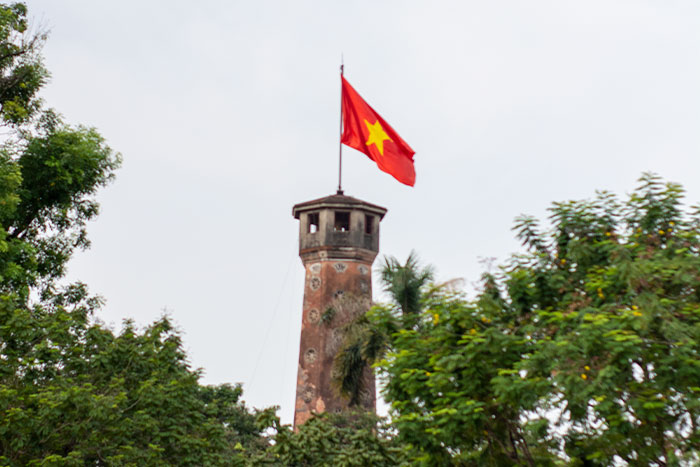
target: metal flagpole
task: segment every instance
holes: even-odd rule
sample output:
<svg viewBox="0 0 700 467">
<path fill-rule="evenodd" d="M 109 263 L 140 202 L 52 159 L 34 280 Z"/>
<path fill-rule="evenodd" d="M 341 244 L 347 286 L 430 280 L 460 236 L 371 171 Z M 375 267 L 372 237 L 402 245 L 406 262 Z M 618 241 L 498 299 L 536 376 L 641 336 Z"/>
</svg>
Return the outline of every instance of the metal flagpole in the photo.
<svg viewBox="0 0 700 467">
<path fill-rule="evenodd" d="M 343 195 L 342 184 L 342 143 L 343 121 L 343 113 L 342 104 L 343 106 L 342 97 L 342 79 L 344 70 L 343 58 L 341 54 L 341 64 L 340 68 L 341 76 L 341 96 L 340 119 L 340 124 L 339 147 L 339 180 L 337 194 L 339 195 Z"/>
</svg>

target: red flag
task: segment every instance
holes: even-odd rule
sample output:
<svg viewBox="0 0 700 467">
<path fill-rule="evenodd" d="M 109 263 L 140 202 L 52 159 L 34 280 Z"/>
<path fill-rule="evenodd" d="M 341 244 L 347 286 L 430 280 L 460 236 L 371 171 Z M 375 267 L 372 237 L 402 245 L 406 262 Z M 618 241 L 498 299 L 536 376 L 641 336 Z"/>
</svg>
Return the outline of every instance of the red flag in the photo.
<svg viewBox="0 0 700 467">
<path fill-rule="evenodd" d="M 413 187 L 415 180 L 415 172 L 413 162 L 413 156 L 415 152 L 395 131 L 387 122 L 373 110 L 341 75 L 342 85 L 342 109 L 343 131 L 341 142 L 346 145 L 362 152 L 375 162 L 381 170 L 391 175 L 402 183 Z"/>
</svg>

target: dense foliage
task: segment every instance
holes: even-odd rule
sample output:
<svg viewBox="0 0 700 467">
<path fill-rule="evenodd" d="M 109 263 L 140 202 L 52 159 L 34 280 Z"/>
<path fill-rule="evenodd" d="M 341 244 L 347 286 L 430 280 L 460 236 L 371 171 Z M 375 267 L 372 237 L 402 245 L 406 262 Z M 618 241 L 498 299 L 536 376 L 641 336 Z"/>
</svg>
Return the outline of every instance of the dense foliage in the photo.
<svg viewBox="0 0 700 467">
<path fill-rule="evenodd" d="M 66 264 L 76 248 L 87 248 L 86 223 L 99 212 L 94 194 L 111 180 L 120 160 L 93 128 L 67 126 L 55 112 L 44 109 L 37 93 L 48 77 L 39 53 L 46 34 L 29 32 L 24 4 L 0 5 L 0 120 L 4 138 L 0 151 L 0 465 L 227 465 L 244 463 L 243 449 L 252 452 L 267 445 L 254 416 L 240 401 L 241 388 L 227 385 L 212 387 L 199 385 L 199 372 L 190 368 L 178 334 L 166 317 L 140 331 L 127 321 L 118 334 L 96 322 L 94 315 L 102 300 L 89 295 L 84 284 L 60 285 Z"/>
<path fill-rule="evenodd" d="M 482 291 L 474 302 L 443 288 L 423 289 L 420 319 L 407 324 L 397 304 L 373 308 L 368 320 L 388 337 L 388 355 L 377 363 L 386 384 L 383 395 L 391 405 L 393 424 L 416 462 L 435 465 L 557 465 L 565 462 L 574 465 L 692 465 L 699 462 L 700 430 L 700 211 L 684 212 L 681 204 L 682 188 L 645 174 L 638 189 L 623 203 L 607 192 L 599 193 L 595 200 L 555 203 L 551 209 L 552 228 L 542 233 L 536 220 L 522 216 L 515 227 L 528 251 L 515 257 L 496 274 L 485 274 Z"/>
<path fill-rule="evenodd" d="M 236 443 L 254 447 L 261 443 L 255 417 L 240 404 L 241 388 L 228 386 L 209 387 L 198 385 L 199 373 L 189 370 L 180 340 L 167 319 L 162 319 L 140 333 L 128 322 L 118 335 L 91 321 L 91 299 L 84 300 L 84 290 L 77 286 L 52 303 L 22 309 L 5 299 L 0 305 L 0 340 L 3 344 L 0 379 L 0 465 L 229 465 Z"/>
<path fill-rule="evenodd" d="M 403 328 L 409 328 L 420 319 L 419 313 L 422 307 L 421 296 L 424 287 L 428 285 L 433 278 L 433 270 L 429 267 L 420 267 L 417 256 L 412 252 L 403 265 L 393 257 L 385 258 L 381 270 L 381 281 L 385 291 L 391 299 L 393 304 L 391 319 L 385 320 L 379 325 L 371 320 L 371 314 L 364 314 L 343 328 L 344 342 L 334 360 L 333 378 L 337 390 L 350 400 L 350 405 L 355 406 L 359 403 L 360 395 L 364 388 L 364 373 L 371 365 L 382 357 L 386 351 L 392 334 Z"/>
<path fill-rule="evenodd" d="M 280 425 L 278 419 L 270 417 L 266 424 L 273 428 L 274 434 L 269 448 L 250 459 L 251 465 L 267 465 L 300 467 L 311 466 L 357 467 L 366 466 L 389 467 L 403 465 L 408 461 L 402 446 L 398 444 L 389 427 L 379 418 L 371 414 L 359 412 L 351 412 L 342 414 L 325 413 L 313 417 L 294 431 L 287 425 Z"/>
</svg>

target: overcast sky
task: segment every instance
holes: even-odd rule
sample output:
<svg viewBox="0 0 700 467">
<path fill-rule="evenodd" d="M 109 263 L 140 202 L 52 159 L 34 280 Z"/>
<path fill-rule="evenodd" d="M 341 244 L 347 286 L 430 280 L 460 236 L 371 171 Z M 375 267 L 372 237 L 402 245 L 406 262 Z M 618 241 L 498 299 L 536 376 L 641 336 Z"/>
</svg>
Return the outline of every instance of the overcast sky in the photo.
<svg viewBox="0 0 700 467">
<path fill-rule="evenodd" d="M 167 311 L 181 329 L 193 366 L 203 368 L 205 383 L 243 382 L 246 402 L 257 407 L 280 405 L 283 422 L 292 421 L 302 305 L 303 270 L 297 249 L 298 227 L 290 212 L 293 204 L 333 193 L 336 189 L 340 87 L 338 67 L 343 53 L 348 80 L 415 150 L 416 187 L 401 186 L 358 151 L 344 149 L 345 193 L 389 208 L 381 227 L 381 253 L 404 259 L 412 249 L 437 268 L 439 279 L 464 278 L 469 285 L 485 270 L 480 258 L 504 259 L 520 248 L 510 229 L 518 213 L 544 216 L 551 201 L 592 197 L 597 188 L 628 194 L 643 171 L 653 171 L 686 187 L 691 204 L 700 201 L 700 6 L 696 0 L 405 1 L 148 1 L 28 0 L 31 17 L 52 31 L 43 55 L 53 78 L 42 96 L 70 122 L 97 127 L 124 160 L 115 182 L 100 193 L 101 215 L 88 229 L 94 246 L 70 262 L 69 279 L 83 281 L 108 300 L 98 317 L 118 329 L 126 317 L 144 326 Z M 382 298 L 375 280 L 375 299 Z"/>
</svg>

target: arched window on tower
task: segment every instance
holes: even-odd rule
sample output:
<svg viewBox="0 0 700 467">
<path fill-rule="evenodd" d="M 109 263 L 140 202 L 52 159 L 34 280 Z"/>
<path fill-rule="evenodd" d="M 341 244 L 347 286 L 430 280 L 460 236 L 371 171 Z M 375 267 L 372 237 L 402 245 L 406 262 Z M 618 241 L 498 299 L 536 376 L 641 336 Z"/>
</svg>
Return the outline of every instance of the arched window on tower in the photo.
<svg viewBox="0 0 700 467">
<path fill-rule="evenodd" d="M 307 232 L 310 233 L 316 233 L 319 229 L 319 214 L 320 213 L 317 212 L 313 213 L 309 213 L 308 216 L 308 225 Z"/>
<path fill-rule="evenodd" d="M 339 232 L 348 232 L 350 229 L 350 213 L 343 211 L 335 211 L 334 227 L 334 231 Z"/>
<path fill-rule="evenodd" d="M 370 215 L 365 215 L 365 234 L 372 234 L 374 225 L 373 224 L 374 220 L 374 216 Z"/>
</svg>

